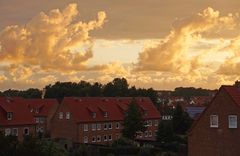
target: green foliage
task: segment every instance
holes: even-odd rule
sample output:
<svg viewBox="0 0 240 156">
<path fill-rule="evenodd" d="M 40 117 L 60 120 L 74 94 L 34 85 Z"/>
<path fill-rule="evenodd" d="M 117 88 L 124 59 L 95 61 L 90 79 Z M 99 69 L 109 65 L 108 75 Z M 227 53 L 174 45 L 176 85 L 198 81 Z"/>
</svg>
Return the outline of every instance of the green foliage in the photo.
<svg viewBox="0 0 240 156">
<path fill-rule="evenodd" d="M 42 94 L 40 90 L 39 89 L 31 88 L 30 89 L 24 90 L 12 90 L 10 89 L 5 91 L 1 93 L 0 92 L 0 96 L 4 96 L 17 97 L 32 98 L 41 98 L 41 94 Z"/>
<path fill-rule="evenodd" d="M 74 151 L 72 155 L 73 156 L 88 156 L 89 155 L 88 152 L 87 146 L 85 144 L 81 144 L 77 149 L 77 150 Z"/>
<path fill-rule="evenodd" d="M 150 148 L 147 148 L 143 147 L 141 148 L 140 149 L 140 150 L 138 154 L 138 156 L 152 156 L 152 153 Z"/>
<path fill-rule="evenodd" d="M 43 140 L 39 142 L 38 145 L 40 148 L 40 150 L 41 156 L 67 156 L 68 154 L 68 152 L 61 146 L 55 142 L 48 140 L 45 141 Z"/>
<path fill-rule="evenodd" d="M 140 131 L 144 132 L 146 129 L 146 127 L 144 125 L 144 121 L 142 117 L 142 115 L 140 109 L 136 103 L 135 99 L 133 98 L 131 102 L 128 107 L 128 110 L 126 111 L 123 125 L 124 125 L 123 134 L 124 137 L 134 140 L 136 136 L 136 132 Z"/>
<path fill-rule="evenodd" d="M 189 117 L 188 113 L 184 112 L 181 106 L 179 105 L 177 105 L 173 113 L 173 120 L 172 118 L 173 124 L 173 129 L 176 134 L 186 134 L 187 130 L 191 127 L 192 121 L 193 120 Z"/>
<path fill-rule="evenodd" d="M 135 142 L 127 138 L 123 137 L 119 138 L 119 139 L 114 141 L 112 145 L 112 147 L 127 146 L 136 146 L 136 144 L 134 143 Z"/>
<path fill-rule="evenodd" d="M 172 96 L 177 96 L 186 97 L 184 98 L 188 99 L 192 96 L 209 96 L 209 94 L 211 90 L 199 88 L 189 87 L 183 88 L 185 87 L 178 87 L 172 92 Z"/>
<path fill-rule="evenodd" d="M 161 121 L 158 128 L 157 137 L 157 141 L 162 143 L 169 142 L 173 141 L 174 139 L 175 134 L 174 134 L 172 121 L 171 120 L 169 121 L 164 120 L 162 121 Z"/>
<path fill-rule="evenodd" d="M 4 136 L 1 132 L 0 135 L 0 156 L 12 156 L 16 155 L 16 149 L 18 142 L 16 138 L 17 137 L 11 136 Z"/>
</svg>

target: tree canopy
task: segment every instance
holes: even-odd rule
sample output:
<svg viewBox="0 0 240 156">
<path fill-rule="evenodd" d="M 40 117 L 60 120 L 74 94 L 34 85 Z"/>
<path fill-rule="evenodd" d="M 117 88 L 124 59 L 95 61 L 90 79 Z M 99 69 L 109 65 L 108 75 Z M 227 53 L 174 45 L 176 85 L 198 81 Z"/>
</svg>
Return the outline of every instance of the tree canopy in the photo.
<svg viewBox="0 0 240 156">
<path fill-rule="evenodd" d="M 140 131 L 144 132 L 146 129 L 145 124 L 144 126 L 144 121 L 142 117 L 142 114 L 139 107 L 138 106 L 134 98 L 133 98 L 131 102 L 128 106 L 128 110 L 126 111 L 123 126 L 124 124 L 124 128 L 122 132 L 123 136 L 130 139 L 135 139 L 136 135 L 137 132 Z"/>
</svg>

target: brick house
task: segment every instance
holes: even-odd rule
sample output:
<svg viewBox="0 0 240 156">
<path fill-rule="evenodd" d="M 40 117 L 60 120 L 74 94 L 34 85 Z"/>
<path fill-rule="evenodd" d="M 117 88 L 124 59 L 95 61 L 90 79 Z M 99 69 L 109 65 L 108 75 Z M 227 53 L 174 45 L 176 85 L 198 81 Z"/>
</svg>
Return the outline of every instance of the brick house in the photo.
<svg viewBox="0 0 240 156">
<path fill-rule="evenodd" d="M 121 132 L 123 128 L 123 123 L 124 115 L 132 98 L 128 98 L 102 97 L 83 97 L 79 98 L 69 97 L 65 97 L 60 105 L 57 110 L 52 120 L 52 124 L 51 137 L 55 139 L 58 138 L 58 139 L 69 140 L 74 143 L 101 144 L 110 144 L 121 136 Z M 137 103 L 143 113 L 144 120 L 146 121 L 147 130 L 144 134 L 140 133 L 138 134 L 137 139 L 155 140 L 155 133 L 158 127 L 158 123 L 160 119 L 160 114 L 157 110 L 154 105 L 149 98 L 143 98 L 136 98 Z"/>
<path fill-rule="evenodd" d="M 189 156 L 239 156 L 240 154 L 239 143 L 240 145 L 240 135 L 238 118 L 240 117 L 240 88 L 236 86 L 221 86 L 218 92 L 204 111 L 200 116 L 197 121 L 195 121 L 192 127 L 189 132 L 188 137 L 188 150 Z"/>
<path fill-rule="evenodd" d="M 58 106 L 58 101 L 55 99 L 25 99 L 25 103 L 33 116 L 35 120 L 36 126 L 36 133 L 39 134 L 49 135 L 50 134 L 51 126 L 51 122 L 50 121 L 56 111 L 56 110 Z"/>
<path fill-rule="evenodd" d="M 29 111 L 27 107 L 24 103 L 24 99 L 15 97 L 15 98 L 4 97 L 0 97 L 0 130 L 3 134 L 17 136 L 18 140 L 21 141 L 22 141 L 25 135 L 35 135 L 35 127 L 36 125 L 34 119 L 32 115 Z"/>
</svg>

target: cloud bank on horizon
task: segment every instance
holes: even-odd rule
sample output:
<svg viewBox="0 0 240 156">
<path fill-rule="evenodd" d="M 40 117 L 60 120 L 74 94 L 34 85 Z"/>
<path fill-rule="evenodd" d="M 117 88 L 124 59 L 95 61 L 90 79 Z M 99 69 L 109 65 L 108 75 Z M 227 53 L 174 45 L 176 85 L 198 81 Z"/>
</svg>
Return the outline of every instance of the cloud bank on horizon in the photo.
<svg viewBox="0 0 240 156">
<path fill-rule="evenodd" d="M 223 15 L 218 11 L 210 7 L 204 9 L 200 12 L 187 17 L 175 20 L 169 33 L 164 38 L 153 39 L 152 42 L 147 42 L 142 51 L 138 51 L 138 58 L 126 64 L 119 61 L 111 61 L 107 64 L 90 65 L 88 60 L 94 60 L 93 48 L 98 39 L 91 37 L 91 32 L 95 32 L 101 29 L 106 29 L 105 26 L 111 19 L 106 18 L 108 15 L 106 11 L 98 11 L 96 20 L 80 20 L 78 8 L 77 4 L 73 3 L 68 5 L 63 9 L 52 9 L 47 13 L 41 12 L 23 25 L 12 25 L 4 27 L 0 32 L 0 89 L 15 88 L 43 87 L 48 84 L 57 81 L 76 81 L 85 80 L 90 82 L 99 81 L 103 83 L 110 81 L 115 77 L 125 77 L 133 85 L 141 87 L 153 87 L 157 89 L 172 89 L 178 86 L 191 86 L 209 88 L 216 88 L 223 84 L 231 84 L 239 78 L 240 56 L 240 33 L 238 33 L 240 26 L 239 16 L 238 13 L 230 13 Z M 136 40 L 132 39 L 126 44 L 130 44 Z M 106 54 L 102 53 L 103 60 Z"/>
</svg>

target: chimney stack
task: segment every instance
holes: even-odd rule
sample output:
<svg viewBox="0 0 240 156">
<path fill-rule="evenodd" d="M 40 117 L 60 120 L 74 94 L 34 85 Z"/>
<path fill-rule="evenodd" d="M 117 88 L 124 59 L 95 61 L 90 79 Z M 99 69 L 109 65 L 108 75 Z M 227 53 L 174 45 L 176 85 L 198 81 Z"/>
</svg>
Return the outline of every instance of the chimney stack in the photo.
<svg viewBox="0 0 240 156">
<path fill-rule="evenodd" d="M 44 89 L 43 87 L 41 98 L 44 99 L 46 91 L 45 87 Z"/>
<path fill-rule="evenodd" d="M 238 80 L 234 82 L 236 83 L 233 85 L 239 88 L 240 88 L 240 81 Z"/>
</svg>

